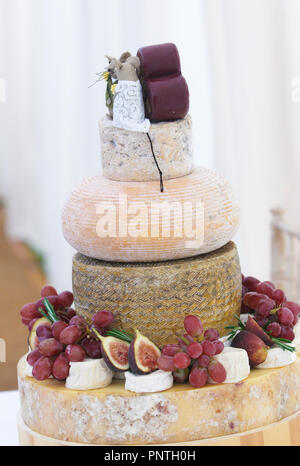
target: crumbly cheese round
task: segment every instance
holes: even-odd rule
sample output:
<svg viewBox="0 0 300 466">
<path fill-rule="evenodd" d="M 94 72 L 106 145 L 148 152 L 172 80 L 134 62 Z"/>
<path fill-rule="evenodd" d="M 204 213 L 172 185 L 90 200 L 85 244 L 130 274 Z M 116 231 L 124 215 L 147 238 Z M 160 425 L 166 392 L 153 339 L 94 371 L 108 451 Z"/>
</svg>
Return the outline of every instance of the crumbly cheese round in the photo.
<svg viewBox="0 0 300 466">
<path fill-rule="evenodd" d="M 104 117 L 99 121 L 102 166 L 104 176 L 112 180 L 123 181 L 144 181 L 159 180 L 159 175 L 151 149 L 150 141 L 145 133 L 124 130 L 114 127 L 111 119 Z M 187 175 L 193 171 L 192 124 L 191 117 L 188 116 L 183 119 L 172 122 L 151 123 L 149 133 L 153 146 L 154 153 L 163 175 L 164 180 L 176 178 Z"/>
</svg>

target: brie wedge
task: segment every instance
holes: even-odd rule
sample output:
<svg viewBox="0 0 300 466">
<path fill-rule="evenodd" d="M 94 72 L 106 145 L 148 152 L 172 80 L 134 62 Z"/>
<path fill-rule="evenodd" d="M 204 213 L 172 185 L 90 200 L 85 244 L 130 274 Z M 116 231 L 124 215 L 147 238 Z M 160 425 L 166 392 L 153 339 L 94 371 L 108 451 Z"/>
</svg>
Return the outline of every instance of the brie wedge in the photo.
<svg viewBox="0 0 300 466">
<path fill-rule="evenodd" d="M 128 371 L 125 372 L 125 389 L 133 392 L 140 393 L 147 393 L 158 392 L 166 390 L 173 386 L 173 377 L 172 372 L 168 372 L 160 370 L 147 374 L 143 375 L 136 375 Z"/>
<path fill-rule="evenodd" d="M 70 362 L 70 370 L 69 375 L 66 380 L 66 388 L 70 389 L 79 390 L 89 390 L 106 387 L 111 384 L 113 375 L 112 371 L 108 368 L 103 359 L 87 359 L 81 362 Z"/>
<path fill-rule="evenodd" d="M 248 377 L 250 373 L 250 368 L 248 356 L 247 352 L 243 349 L 225 346 L 223 351 L 219 354 L 213 357 L 213 359 L 221 363 L 224 367 L 226 371 L 226 378 L 224 383 L 237 383 Z M 209 383 L 215 383 L 210 378 L 209 379 Z"/>
<path fill-rule="evenodd" d="M 287 350 L 284 350 L 279 347 L 273 347 L 268 350 L 268 352 L 267 357 L 265 361 L 257 366 L 256 367 L 256 368 L 261 369 L 266 369 L 280 367 L 288 365 L 293 363 L 296 359 L 296 352 L 291 352 Z"/>
</svg>

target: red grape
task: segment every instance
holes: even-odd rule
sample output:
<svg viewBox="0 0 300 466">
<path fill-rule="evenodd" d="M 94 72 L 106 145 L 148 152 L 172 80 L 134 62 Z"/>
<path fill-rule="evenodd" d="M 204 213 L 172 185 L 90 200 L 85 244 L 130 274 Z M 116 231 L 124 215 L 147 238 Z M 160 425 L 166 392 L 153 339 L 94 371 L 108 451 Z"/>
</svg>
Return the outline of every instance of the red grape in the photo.
<svg viewBox="0 0 300 466">
<path fill-rule="evenodd" d="M 94 359 L 98 359 L 102 357 L 101 346 L 101 342 L 89 338 L 85 338 L 85 339 L 81 341 L 81 345 L 84 349 L 88 357 Z"/>
<path fill-rule="evenodd" d="M 261 299 L 257 307 L 256 313 L 262 317 L 268 317 L 272 309 L 274 309 L 274 302 L 266 297 L 266 299 Z"/>
<path fill-rule="evenodd" d="M 242 287 L 242 298 L 248 291 L 248 290 L 243 284 Z"/>
<path fill-rule="evenodd" d="M 30 366 L 33 366 L 37 360 L 41 358 L 42 356 L 38 349 L 36 349 L 32 351 L 27 355 L 27 361 Z"/>
<path fill-rule="evenodd" d="M 194 367 L 191 371 L 189 377 L 189 381 L 192 386 L 196 388 L 199 388 L 207 384 L 208 374 L 207 369 L 203 368 Z"/>
<path fill-rule="evenodd" d="M 215 348 L 215 355 L 220 354 L 224 349 L 224 343 L 222 341 L 218 340 L 214 341 L 213 341 Z"/>
<path fill-rule="evenodd" d="M 48 357 L 43 357 L 42 355 L 42 357 L 38 359 L 35 363 L 33 367 L 32 374 L 35 379 L 40 381 L 48 379 L 50 377 L 52 370 L 53 363 L 51 359 Z"/>
<path fill-rule="evenodd" d="M 257 286 L 260 282 L 259 280 L 251 276 L 247 276 L 249 277 L 245 277 L 243 281 L 243 285 L 251 292 L 251 291 L 255 291 Z"/>
<path fill-rule="evenodd" d="M 162 349 L 162 354 L 167 356 L 171 356 L 173 357 L 177 352 L 181 351 L 181 349 L 179 345 L 177 344 L 166 344 Z"/>
<path fill-rule="evenodd" d="M 92 319 L 95 326 L 98 327 L 103 328 L 107 327 L 112 324 L 113 320 L 114 320 L 114 316 L 112 312 L 107 310 L 101 310 L 103 311 L 99 311 L 94 314 Z"/>
<path fill-rule="evenodd" d="M 22 319 L 22 323 L 28 326 L 33 319 L 42 317 L 41 316 L 41 315 L 36 308 L 36 307 L 35 303 L 28 303 L 30 304 L 25 304 L 22 308 L 20 312 Z"/>
<path fill-rule="evenodd" d="M 183 383 L 187 381 L 188 379 L 189 373 L 189 369 L 187 368 L 185 369 L 176 369 L 173 373 L 173 377 L 175 382 L 178 383 Z"/>
<path fill-rule="evenodd" d="M 41 291 L 41 297 L 43 298 L 51 296 L 57 296 L 58 294 L 55 288 L 51 286 L 47 285 L 43 287 Z"/>
<path fill-rule="evenodd" d="M 259 293 L 264 294 L 270 298 L 273 299 L 273 295 L 274 289 L 270 284 L 265 282 L 262 282 L 257 285 L 256 290 Z"/>
<path fill-rule="evenodd" d="M 73 326 L 69 326 L 63 330 L 60 334 L 59 338 L 60 342 L 66 345 L 75 343 L 78 341 L 82 334 L 81 330 L 76 326 L 72 325 Z"/>
<path fill-rule="evenodd" d="M 186 331 L 189 335 L 193 337 L 200 336 L 203 332 L 203 326 L 198 316 L 194 315 L 189 315 L 185 317 L 184 322 L 184 327 Z"/>
<path fill-rule="evenodd" d="M 258 306 L 261 301 L 266 299 L 266 296 L 262 294 L 254 292 L 249 292 L 245 294 L 243 298 L 243 303 L 247 306 L 254 310 L 256 310 Z"/>
<path fill-rule="evenodd" d="M 64 380 L 68 377 L 70 368 L 69 360 L 68 359 L 64 353 L 61 353 L 56 359 L 54 362 L 52 370 L 52 375 L 58 380 Z"/>
<path fill-rule="evenodd" d="M 79 329 L 84 330 L 87 326 L 87 322 L 85 318 L 82 316 L 76 315 L 72 317 L 69 322 L 69 325 L 75 325 L 79 327 Z"/>
<path fill-rule="evenodd" d="M 175 366 L 174 364 L 173 357 L 163 355 L 158 358 L 157 363 L 158 368 L 164 371 L 168 371 L 171 372 L 175 370 Z"/>
<path fill-rule="evenodd" d="M 209 364 L 211 359 L 208 355 L 204 354 L 203 354 L 198 358 L 197 365 L 202 368 L 207 368 Z"/>
<path fill-rule="evenodd" d="M 48 357 L 56 356 L 57 355 L 63 351 L 63 345 L 58 341 L 54 338 L 49 338 L 39 343 L 38 348 L 42 355 Z"/>
<path fill-rule="evenodd" d="M 208 367 L 208 373 L 211 378 L 214 382 L 221 383 L 223 383 L 225 381 L 226 377 L 226 371 L 224 367 L 220 362 L 216 361 L 211 361 L 211 362 Z"/>
<path fill-rule="evenodd" d="M 206 330 L 204 334 L 204 338 L 207 340 L 217 340 L 219 337 L 219 333 L 216 329 L 212 328 L 210 328 Z"/>
<path fill-rule="evenodd" d="M 61 293 L 58 296 L 59 303 L 60 303 L 62 307 L 67 308 L 65 307 L 70 307 L 73 303 L 74 299 L 73 294 L 69 291 L 65 291 Z"/>
<path fill-rule="evenodd" d="M 190 343 L 187 348 L 187 352 L 190 357 L 194 359 L 200 357 L 203 352 L 203 348 L 201 344 L 197 342 L 192 342 L 194 343 Z"/>
<path fill-rule="evenodd" d="M 44 340 L 52 338 L 53 334 L 52 336 L 51 325 L 49 321 L 49 325 L 45 324 L 39 325 L 36 330 L 36 334 L 40 342 Z"/>
<path fill-rule="evenodd" d="M 272 322 L 267 326 L 267 330 L 270 334 L 271 336 L 276 338 L 280 336 L 281 332 L 281 327 L 279 323 L 277 322 Z"/>
<path fill-rule="evenodd" d="M 281 326 L 281 330 L 280 337 L 281 338 L 291 341 L 293 341 L 295 337 L 295 335 L 293 331 L 290 327 L 286 326 Z"/>
<path fill-rule="evenodd" d="M 276 289 L 276 286 L 270 281 L 264 281 L 264 283 L 268 285 L 274 290 Z"/>
<path fill-rule="evenodd" d="M 188 367 L 191 363 L 191 359 L 190 359 L 189 355 L 184 352 L 179 352 L 177 353 L 176 353 L 173 359 L 174 361 L 175 368 L 180 369 L 184 369 Z"/>
<path fill-rule="evenodd" d="M 216 349 L 216 348 L 213 342 L 208 340 L 202 341 L 203 353 L 208 356 L 212 356 L 215 355 Z"/>
<path fill-rule="evenodd" d="M 280 324 L 287 326 L 289 326 L 293 325 L 294 317 L 294 315 L 290 309 L 285 307 L 283 307 L 277 311 L 278 320 Z"/>
<path fill-rule="evenodd" d="M 52 331 L 53 337 L 59 340 L 60 334 L 64 329 L 68 327 L 68 324 L 60 320 L 52 324 Z"/>
<path fill-rule="evenodd" d="M 70 362 L 81 362 L 85 359 L 86 355 L 85 351 L 81 346 L 77 344 L 72 344 L 74 345 L 68 345 L 65 350 L 66 355 Z"/>
<path fill-rule="evenodd" d="M 285 301 L 284 307 L 286 307 L 290 309 L 293 313 L 295 316 L 295 314 L 299 316 L 300 314 L 300 305 L 296 303 L 291 301 L 287 301 L 286 303 Z"/>
<path fill-rule="evenodd" d="M 69 307 L 67 309 L 66 307 L 67 317 L 69 320 L 76 315 L 76 311 L 73 308 Z"/>
<path fill-rule="evenodd" d="M 273 298 L 275 301 L 277 305 L 280 305 L 286 301 L 286 297 L 283 291 L 279 289 L 275 289 L 277 290 L 273 291 Z"/>
</svg>

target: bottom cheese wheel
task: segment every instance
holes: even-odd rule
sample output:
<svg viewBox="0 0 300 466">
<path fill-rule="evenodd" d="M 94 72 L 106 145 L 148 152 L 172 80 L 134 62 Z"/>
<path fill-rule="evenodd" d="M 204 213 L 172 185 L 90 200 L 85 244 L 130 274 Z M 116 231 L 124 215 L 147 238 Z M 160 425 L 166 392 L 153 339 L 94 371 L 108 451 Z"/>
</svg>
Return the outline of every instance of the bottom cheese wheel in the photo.
<svg viewBox="0 0 300 466">
<path fill-rule="evenodd" d="M 22 419 L 29 428 L 45 436 L 65 441 L 98 445 L 124 445 L 163 444 L 195 441 L 241 433 L 260 428 L 279 421 L 296 413 L 300 408 L 300 357 L 292 365 L 274 369 L 251 370 L 250 376 L 241 383 L 231 384 L 207 385 L 198 389 L 193 388 L 188 384 L 176 384 L 170 389 L 160 393 L 133 393 L 125 390 L 123 381 L 114 380 L 111 385 L 102 389 L 83 391 L 67 390 L 63 383 L 50 378 L 42 383 L 25 376 L 25 357 L 19 362 L 18 371 Z"/>
<path fill-rule="evenodd" d="M 177 341 L 176 333 L 184 331 L 183 325 L 184 317 L 189 314 L 198 314 L 205 327 L 216 327 L 222 336 L 225 332 L 224 327 L 235 322 L 234 314 L 240 314 L 241 298 L 241 273 L 237 247 L 231 242 L 218 250 L 208 254 L 180 260 L 155 263 L 111 263 L 92 259 L 77 253 L 73 260 L 73 288 L 75 309 L 78 313 L 90 319 L 95 312 L 105 309 L 113 312 L 115 316 L 114 327 L 130 331 L 136 328 L 159 346 Z"/>
</svg>

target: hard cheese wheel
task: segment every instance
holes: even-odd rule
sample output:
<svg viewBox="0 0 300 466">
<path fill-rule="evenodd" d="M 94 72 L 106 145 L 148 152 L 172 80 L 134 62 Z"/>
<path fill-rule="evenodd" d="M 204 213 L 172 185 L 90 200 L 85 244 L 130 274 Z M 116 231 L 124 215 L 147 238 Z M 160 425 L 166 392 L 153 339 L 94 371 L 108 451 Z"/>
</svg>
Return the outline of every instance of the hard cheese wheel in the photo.
<svg viewBox="0 0 300 466">
<path fill-rule="evenodd" d="M 28 427 L 34 431 L 49 437 L 71 442 L 104 445 L 165 444 L 198 440 L 244 432 L 271 424 L 292 415 L 298 411 L 300 406 L 300 361 L 299 357 L 292 365 L 276 369 L 252 370 L 250 376 L 241 383 L 233 384 L 207 385 L 196 390 L 188 384 L 177 384 L 172 388 L 162 393 L 138 394 L 125 391 L 123 381 L 113 381 L 112 385 L 102 389 L 78 392 L 66 389 L 63 383 L 52 379 L 41 382 L 25 376 L 24 369 L 24 359 L 20 361 L 18 368 L 22 418 Z"/>
<path fill-rule="evenodd" d="M 99 124 L 101 148 L 101 155 L 103 172 L 104 176 L 112 180 L 123 181 L 144 181 L 159 180 L 159 173 L 154 160 L 149 139 L 145 133 L 140 133 L 117 128 L 112 125 L 112 121 L 106 117 L 100 120 Z M 186 118 L 172 122 L 153 123 L 150 128 L 149 133 L 153 146 L 154 153 L 160 168 L 163 174 L 163 179 L 171 179 L 186 175 L 192 172 L 193 166 L 192 131 L 192 126 L 191 117 L 187 116 Z"/>
<path fill-rule="evenodd" d="M 90 257 L 103 260 L 125 262 L 141 262 L 171 260 L 194 256 L 216 250 L 231 240 L 238 227 L 239 221 L 239 209 L 230 187 L 223 177 L 206 168 L 199 168 L 189 175 L 172 180 L 165 180 L 165 192 L 161 193 L 158 181 L 140 182 L 123 182 L 111 181 L 100 175 L 86 180 L 74 191 L 64 207 L 63 214 L 63 232 L 66 240 L 79 252 Z"/>
<path fill-rule="evenodd" d="M 240 313 L 241 297 L 241 274 L 238 253 L 235 244 L 231 242 L 219 250 L 209 254 L 192 258 L 168 262 L 139 264 L 132 264 L 112 263 L 94 260 L 80 254 L 75 255 L 73 262 L 73 288 L 75 308 L 78 313 L 86 316 L 90 319 L 95 312 L 102 309 L 111 310 L 115 316 L 114 327 L 127 330 L 138 329 L 161 347 L 165 343 L 177 341 L 176 332 L 183 332 L 183 320 L 186 315 L 195 313 L 199 315 L 205 327 L 216 327 L 223 336 L 225 326 L 234 324 L 234 315 Z"/>
</svg>

